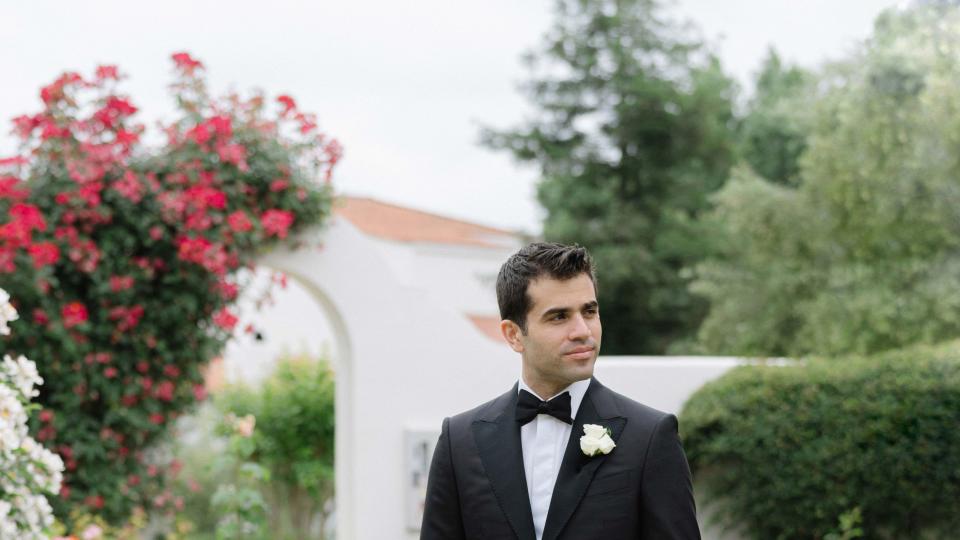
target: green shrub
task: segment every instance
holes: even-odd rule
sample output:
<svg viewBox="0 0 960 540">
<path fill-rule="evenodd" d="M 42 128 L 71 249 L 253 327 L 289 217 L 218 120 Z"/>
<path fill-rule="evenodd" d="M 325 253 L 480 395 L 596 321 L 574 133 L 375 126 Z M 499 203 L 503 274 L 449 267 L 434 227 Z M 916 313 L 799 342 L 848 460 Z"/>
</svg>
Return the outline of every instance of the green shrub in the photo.
<svg viewBox="0 0 960 540">
<path fill-rule="evenodd" d="M 241 416 L 251 414 L 257 418 L 253 438 L 256 448 L 250 459 L 267 468 L 271 474 L 271 482 L 265 494 L 271 513 L 271 530 L 277 538 L 322 538 L 332 506 L 334 483 L 334 410 L 335 396 L 333 374 L 327 362 L 301 356 L 281 359 L 275 373 L 257 390 L 245 387 L 231 387 L 216 397 L 216 404 L 223 411 Z"/>
<path fill-rule="evenodd" d="M 737 368 L 700 389 L 686 404 L 681 414 L 682 437 L 704 504 L 714 509 L 716 518 L 725 525 L 745 528 L 753 539 L 819 538 L 836 529 L 839 517 L 859 507 L 863 534 L 868 538 L 954 537 L 960 525 L 960 372 L 960 341 L 934 347 L 919 347 L 866 358 L 815 359 L 789 366 L 756 365 Z"/>
</svg>

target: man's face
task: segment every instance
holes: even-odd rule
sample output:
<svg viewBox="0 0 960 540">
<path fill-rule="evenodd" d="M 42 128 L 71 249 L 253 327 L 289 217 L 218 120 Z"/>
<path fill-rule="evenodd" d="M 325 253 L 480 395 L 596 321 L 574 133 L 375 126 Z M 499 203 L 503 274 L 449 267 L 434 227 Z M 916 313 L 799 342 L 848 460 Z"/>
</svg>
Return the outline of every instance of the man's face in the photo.
<svg viewBox="0 0 960 540">
<path fill-rule="evenodd" d="M 581 274 L 570 279 L 558 280 L 545 275 L 529 283 L 528 292 L 533 304 L 527 315 L 527 334 L 517 332 L 515 340 L 511 344 L 516 351 L 522 353 L 524 372 L 548 385 L 563 388 L 574 382 L 591 377 L 600 348 L 602 329 L 593 282 L 587 274 Z"/>
</svg>

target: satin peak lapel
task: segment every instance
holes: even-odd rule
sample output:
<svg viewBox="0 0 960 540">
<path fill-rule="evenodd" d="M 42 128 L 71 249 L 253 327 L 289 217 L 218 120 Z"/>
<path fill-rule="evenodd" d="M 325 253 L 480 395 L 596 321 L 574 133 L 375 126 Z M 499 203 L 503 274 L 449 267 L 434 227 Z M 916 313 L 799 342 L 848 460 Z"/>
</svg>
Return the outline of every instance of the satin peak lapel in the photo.
<svg viewBox="0 0 960 540">
<path fill-rule="evenodd" d="M 612 432 L 612 439 L 616 442 L 619 438 L 627 421 L 621 414 L 611 392 L 593 377 L 582 401 L 570 435 L 555 485 L 544 529 L 543 540 L 555 540 L 566 525 L 579 503 L 596 472 L 608 455 L 587 456 L 581 451 L 579 440 L 584 433 L 583 426 L 587 424 L 598 424 L 610 428 Z M 619 450 L 615 447 L 612 452 Z"/>
<path fill-rule="evenodd" d="M 536 540 L 524 469 L 520 431 L 520 424 L 516 421 L 514 413 L 518 397 L 518 389 L 516 383 L 511 391 L 497 399 L 471 426 L 480 457 L 494 492 L 516 535 L 519 540 Z"/>
</svg>

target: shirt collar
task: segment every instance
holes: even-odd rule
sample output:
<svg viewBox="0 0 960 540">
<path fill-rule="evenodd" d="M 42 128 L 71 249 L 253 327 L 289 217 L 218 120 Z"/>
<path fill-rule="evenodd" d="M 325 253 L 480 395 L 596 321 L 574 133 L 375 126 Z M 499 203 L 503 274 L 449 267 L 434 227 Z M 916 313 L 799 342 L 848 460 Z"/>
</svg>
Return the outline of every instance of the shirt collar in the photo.
<svg viewBox="0 0 960 540">
<path fill-rule="evenodd" d="M 590 383 L 591 379 L 588 378 L 580 381 L 576 381 L 555 395 L 559 395 L 566 391 L 570 392 L 571 398 L 571 418 L 575 419 L 580 405 Z M 518 381 L 518 395 L 520 390 L 526 390 L 543 401 L 547 401 L 557 396 L 551 396 L 548 400 L 541 397 L 525 383 L 521 374 Z"/>
</svg>

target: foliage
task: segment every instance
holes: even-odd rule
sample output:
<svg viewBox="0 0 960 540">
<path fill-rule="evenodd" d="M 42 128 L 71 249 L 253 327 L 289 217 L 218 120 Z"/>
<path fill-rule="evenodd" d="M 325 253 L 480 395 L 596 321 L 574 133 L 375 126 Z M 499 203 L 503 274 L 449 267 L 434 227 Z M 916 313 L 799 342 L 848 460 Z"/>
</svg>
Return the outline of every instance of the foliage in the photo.
<svg viewBox="0 0 960 540">
<path fill-rule="evenodd" d="M 324 534 L 326 521 L 330 514 L 334 487 L 334 462 L 335 392 L 333 374 L 327 362 L 301 355 L 281 359 L 273 375 L 257 390 L 246 387 L 234 387 L 217 396 L 217 404 L 222 410 L 238 415 L 251 415 L 257 418 L 257 429 L 251 439 L 256 447 L 250 459 L 270 470 L 273 481 L 266 493 L 268 503 L 272 509 L 270 530 L 279 538 L 320 538 Z"/>
<path fill-rule="evenodd" d="M 112 526 L 103 519 L 97 516 L 85 513 L 78 507 L 70 512 L 69 520 L 72 525 L 71 529 L 74 533 L 68 535 L 66 526 L 60 522 L 55 523 L 54 528 L 57 535 L 53 540 L 137 540 L 141 538 L 140 531 L 147 525 L 147 517 L 145 511 L 140 508 L 135 509 L 131 515 L 129 521 L 119 526 Z M 173 540 L 168 537 L 164 540 Z"/>
<path fill-rule="evenodd" d="M 771 48 L 757 77 L 754 92 L 738 130 L 738 156 L 761 177 L 773 183 L 794 186 L 799 183 L 799 159 L 806 147 L 806 138 L 810 128 L 807 124 L 807 103 L 815 94 L 816 78 L 814 74 L 796 66 L 785 66 L 775 51 Z"/>
<path fill-rule="evenodd" d="M 341 152 L 338 144 L 317 132 L 314 117 L 298 111 L 292 97 L 279 96 L 275 107 L 262 96 L 211 98 L 204 85 L 202 64 L 183 52 L 173 56 L 177 76 L 172 88 L 182 115 L 164 129 L 167 143 L 152 150 L 139 143 L 143 128 L 132 120 L 137 108 L 116 90 L 120 74 L 115 66 L 100 66 L 92 78 L 68 72 L 41 91 L 43 111 L 13 120 L 24 143 L 21 156 L 0 161 L 0 250 L 0 285 L 18 292 L 18 308 L 34 324 L 10 343 L 12 349 L 38 359 L 47 384 L 38 399 L 44 408 L 33 424 L 38 439 L 56 448 L 67 464 L 56 511 L 65 520 L 67 507 L 81 505 L 112 523 L 123 521 L 134 507 L 172 508 L 176 500 L 165 488 L 166 472 L 149 461 L 146 450 L 162 438 L 171 422 L 204 396 L 201 368 L 222 349 L 237 321 L 230 309 L 240 289 L 234 274 L 271 245 L 323 221 L 330 209 L 331 187 L 316 177 L 328 177 Z"/>
<path fill-rule="evenodd" d="M 682 438 L 694 475 L 705 488 L 701 499 L 720 511 L 716 513 L 727 526 L 743 525 L 754 539 L 819 538 L 835 528 L 839 518 L 843 534 L 854 535 L 858 526 L 865 538 L 890 538 L 953 537 L 960 523 L 956 508 L 960 507 L 960 411 L 960 341 L 944 345 L 889 352 L 879 356 L 812 360 L 788 366 L 758 365 L 739 367 L 703 387 L 688 400 L 681 414 Z M 860 519 L 850 512 L 858 506 Z"/>
<path fill-rule="evenodd" d="M 733 82 L 721 71 L 718 61 L 683 27 L 668 19 L 657 0 L 556 0 L 556 21 L 538 53 L 528 56 L 531 76 L 525 90 L 538 112 L 527 124 L 508 130 L 485 130 L 483 140 L 489 147 L 509 151 L 517 160 L 538 164 L 541 176 L 537 195 L 546 212 L 543 235 L 549 240 L 580 243 L 590 249 L 598 266 L 599 298 L 605 317 L 604 351 L 609 354 L 662 354 L 672 343 L 692 337 L 704 313 L 706 304 L 687 290 L 689 278 L 681 270 L 700 261 L 707 250 L 704 231 L 696 219 L 709 207 L 707 196 L 723 184 L 733 158 L 732 113 Z"/>
<path fill-rule="evenodd" d="M 270 471 L 250 460 L 257 448 L 253 436 L 256 419 L 252 414 L 239 418 L 228 412 L 221 427 L 229 437 L 228 450 L 222 465 L 234 471 L 236 482 L 219 486 L 211 498 L 211 505 L 218 517 L 216 532 L 216 540 L 253 539 L 264 539 L 272 537 L 267 527 L 267 519 L 268 507 L 260 492 L 261 486 L 270 480 Z"/>
<path fill-rule="evenodd" d="M 710 300 L 710 312 L 698 333 L 704 349 L 714 354 L 781 355 L 868 353 L 952 338 L 960 333 L 960 292 L 955 279 L 960 267 L 960 236 L 955 212 L 960 205 L 960 164 L 954 151 L 960 139 L 960 12 L 952 10 L 919 9 L 886 12 L 878 18 L 873 36 L 856 55 L 820 73 L 819 96 L 814 96 L 806 150 L 800 159 L 800 184 L 795 188 L 775 185 L 742 166 L 715 199 L 718 207 L 706 222 L 714 235 L 715 254 L 698 268 L 692 290 Z"/>
<path fill-rule="evenodd" d="M 52 509 L 44 494 L 56 495 L 60 489 L 64 465 L 61 458 L 36 442 L 28 433 L 27 420 L 29 413 L 37 407 L 31 400 L 39 394 L 35 387 L 44 383 L 32 361 L 21 355 L 15 359 L 5 354 L 0 365 L 0 538 L 37 539 L 48 538 L 48 531 L 53 522 Z M 0 288 L 0 335 L 9 336 L 11 332 L 8 323 L 20 319 L 19 314 L 10 302 L 9 294 Z"/>
</svg>

